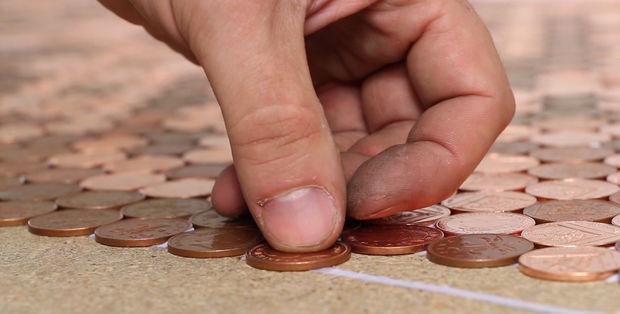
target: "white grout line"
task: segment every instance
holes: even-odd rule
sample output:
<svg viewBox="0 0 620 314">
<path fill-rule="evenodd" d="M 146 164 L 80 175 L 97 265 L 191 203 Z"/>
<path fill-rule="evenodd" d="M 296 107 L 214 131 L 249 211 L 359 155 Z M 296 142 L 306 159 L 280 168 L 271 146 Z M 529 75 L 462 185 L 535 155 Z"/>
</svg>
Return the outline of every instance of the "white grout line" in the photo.
<svg viewBox="0 0 620 314">
<path fill-rule="evenodd" d="M 363 273 L 351 271 L 334 267 L 316 269 L 315 272 L 341 277 L 350 278 L 363 281 L 427 291 L 459 297 L 482 301 L 515 308 L 540 312 L 570 314 L 600 314 L 601 312 L 578 310 L 540 303 L 525 301 L 517 299 L 461 289 L 448 286 L 444 286 L 415 281 L 410 281 L 392 278 L 384 276 L 371 275 Z"/>
</svg>

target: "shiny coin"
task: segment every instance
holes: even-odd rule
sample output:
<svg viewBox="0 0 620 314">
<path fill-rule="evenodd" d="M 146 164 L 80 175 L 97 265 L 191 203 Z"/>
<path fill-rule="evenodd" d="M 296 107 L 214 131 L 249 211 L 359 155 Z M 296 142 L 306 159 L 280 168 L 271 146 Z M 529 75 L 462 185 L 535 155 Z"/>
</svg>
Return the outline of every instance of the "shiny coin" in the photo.
<svg viewBox="0 0 620 314">
<path fill-rule="evenodd" d="M 466 192 L 456 194 L 442 202 L 442 205 L 454 210 L 466 212 L 496 212 L 515 211 L 531 205 L 536 202 L 536 198 L 530 195 L 524 193 L 511 191 L 501 191 L 499 192 Z"/>
<path fill-rule="evenodd" d="M 105 174 L 91 177 L 82 181 L 80 184 L 83 188 L 94 190 L 114 190 L 127 191 L 136 190 L 147 186 L 165 182 L 166 178 L 163 174 L 141 173 L 116 173 L 114 174 Z"/>
<path fill-rule="evenodd" d="M 111 246 L 128 247 L 140 247 L 156 245 L 166 242 L 170 237 L 190 229 L 191 225 L 188 220 L 155 218 L 149 219 L 126 219 L 100 227 L 95 230 L 95 240 L 99 243 Z"/>
<path fill-rule="evenodd" d="M 190 217 L 190 222 L 193 224 L 194 228 L 235 228 L 242 227 L 255 226 L 254 222 L 250 216 L 246 216 L 235 218 L 231 218 L 219 215 L 215 210 L 211 209 L 196 214 Z"/>
<path fill-rule="evenodd" d="M 434 205 L 429 207 L 413 210 L 400 212 L 389 216 L 377 219 L 369 220 L 368 223 L 386 225 L 412 225 L 431 226 L 439 219 L 450 215 L 450 209 L 440 205 Z"/>
<path fill-rule="evenodd" d="M 598 180 L 570 179 L 565 180 L 553 180 L 532 184 L 526 187 L 526 192 L 541 199 L 571 200 L 578 199 L 593 199 L 606 198 L 620 190 L 616 185 L 606 182 Z"/>
<path fill-rule="evenodd" d="M 87 235 L 92 234 L 97 227 L 111 223 L 122 219 L 120 212 L 116 210 L 71 209 L 55 211 L 44 215 L 37 216 L 28 220 L 28 229 L 31 233 L 44 236 L 61 237 Z"/>
<path fill-rule="evenodd" d="M 184 179 L 180 180 L 170 181 L 148 186 L 141 190 L 143 193 L 150 197 L 169 198 L 190 198 L 210 195 L 214 184 L 216 180 L 210 179 Z"/>
<path fill-rule="evenodd" d="M 532 157 L 517 155 L 510 155 L 491 153 L 485 156 L 475 170 L 476 172 L 485 173 L 497 173 L 520 172 L 539 165 L 539 160 Z"/>
<path fill-rule="evenodd" d="M 219 164 L 195 164 L 169 170 L 164 173 L 166 177 L 172 180 L 176 179 L 193 178 L 215 178 L 230 164 L 223 163 Z"/>
<path fill-rule="evenodd" d="M 534 250 L 524 254 L 519 259 L 519 270 L 526 275 L 533 277 L 547 280 L 577 282 L 601 280 L 605 279 L 615 274 L 620 267 L 620 255 L 617 251 L 596 247 L 554 247 Z"/>
<path fill-rule="evenodd" d="M 116 173 L 123 172 L 137 172 L 148 173 L 164 171 L 183 166 L 184 162 L 180 159 L 172 156 L 154 155 L 143 155 L 129 159 L 108 163 L 103 167 L 108 171 Z"/>
<path fill-rule="evenodd" d="M 527 228 L 522 232 L 521 236 L 539 245 L 546 246 L 570 247 L 575 246 L 600 246 L 609 245 L 620 240 L 620 227 L 603 223 L 583 221 L 565 221 L 563 222 L 546 223 Z"/>
<path fill-rule="evenodd" d="M 57 206 L 54 202 L 48 201 L 10 201 L 6 202 L 0 202 L 0 226 L 14 226 L 26 224 L 27 221 L 32 217 L 52 212 L 56 210 Z"/>
<path fill-rule="evenodd" d="M 600 163 L 580 162 L 582 163 L 553 163 L 541 165 L 528 169 L 528 173 L 533 176 L 543 179 L 595 179 L 604 178 L 607 176 L 616 172 L 616 168 L 611 166 Z"/>
<path fill-rule="evenodd" d="M 146 197 L 141 193 L 133 191 L 86 191 L 58 198 L 56 202 L 60 206 L 66 208 L 104 209 L 120 208 L 120 207 L 143 200 Z"/>
<path fill-rule="evenodd" d="M 459 189 L 465 191 L 499 191 L 522 190 L 529 184 L 537 183 L 538 179 L 533 176 L 521 173 L 472 173 L 462 184 Z"/>
<path fill-rule="evenodd" d="M 392 255 L 409 254 L 425 250 L 427 245 L 433 241 L 443 237 L 443 233 L 436 229 L 421 226 L 387 225 L 367 225 L 353 230 L 342 235 L 342 240 L 346 243 L 350 245 L 353 252 L 357 253 L 373 255 Z"/>
<path fill-rule="evenodd" d="M 13 187 L 0 191 L 0 199 L 5 200 L 52 200 L 60 197 L 77 193 L 80 191 L 80 187 L 76 185 L 72 184 L 59 183 L 53 182 L 55 183 L 35 183 L 22 185 Z"/>
<path fill-rule="evenodd" d="M 614 153 L 612 149 L 607 148 L 587 147 L 558 147 L 554 148 L 545 148 L 531 151 L 529 155 L 544 162 L 591 162 L 600 161 Z"/>
<path fill-rule="evenodd" d="M 473 268 L 490 267 L 496 267 L 510 265 L 516 263 L 520 255 L 534 249 L 534 244 L 527 240 L 517 236 L 494 234 L 472 234 L 468 235 L 464 235 L 445 237 L 430 244 L 427 249 L 427 258 L 431 261 L 438 264 L 455 267 Z"/>
<path fill-rule="evenodd" d="M 442 218 L 437 221 L 436 227 L 447 235 L 476 234 L 517 234 L 527 228 L 535 225 L 535 220 L 522 214 L 508 213 L 463 213 Z"/>
<path fill-rule="evenodd" d="M 209 228 L 205 228 L 197 230 L 178 234 L 169 239 L 167 248 L 170 253 L 184 257 L 201 258 L 208 258 L 238 256 L 246 253 L 249 249 L 262 241 L 262 234 L 255 228 L 216 229 Z"/>
<path fill-rule="evenodd" d="M 190 216 L 207 210 L 211 205 L 209 201 L 201 199 L 196 199 L 166 198 L 164 199 L 149 199 L 125 206 L 121 210 L 124 216 L 130 218 L 189 218 Z"/>
<path fill-rule="evenodd" d="M 608 223 L 616 215 L 620 215 L 620 206 L 612 202 L 600 200 L 549 200 L 551 201 L 540 202 L 524 209 L 524 214 L 533 218 L 540 223 L 567 221 L 591 221 Z"/>
<path fill-rule="evenodd" d="M 302 271 L 337 265 L 345 262 L 350 258 L 351 250 L 349 246 L 341 242 L 337 242 L 331 247 L 325 250 L 317 252 L 299 253 L 280 252 L 272 248 L 266 243 L 259 244 L 250 249 L 246 255 L 246 263 L 251 266 L 260 269 L 278 271 Z"/>
<path fill-rule="evenodd" d="M 52 182 L 71 183 L 76 183 L 87 178 L 98 175 L 103 174 L 103 170 L 98 168 L 54 168 L 50 169 L 47 169 L 26 174 L 26 181 L 34 183 Z"/>
</svg>

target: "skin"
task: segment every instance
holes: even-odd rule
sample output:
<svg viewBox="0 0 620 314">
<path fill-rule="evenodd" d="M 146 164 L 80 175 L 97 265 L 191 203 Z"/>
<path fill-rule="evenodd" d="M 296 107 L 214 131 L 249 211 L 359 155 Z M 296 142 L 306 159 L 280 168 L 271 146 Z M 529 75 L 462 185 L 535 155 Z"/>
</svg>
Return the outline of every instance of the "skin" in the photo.
<svg viewBox="0 0 620 314">
<path fill-rule="evenodd" d="M 498 56 L 487 29 L 467 2 L 456 0 L 363 0 L 165 1 L 133 1 L 99 0 L 103 5 L 128 21 L 143 26 L 149 33 L 203 68 L 221 106 L 232 148 L 235 165 L 223 171 L 214 188 L 212 198 L 215 207 L 222 215 L 237 216 L 250 211 L 269 243 L 276 249 L 293 252 L 321 250 L 328 247 L 338 238 L 346 215 L 359 219 L 377 218 L 398 212 L 432 205 L 451 195 L 474 169 L 497 136 L 510 121 L 514 113 L 514 99 Z"/>
</svg>

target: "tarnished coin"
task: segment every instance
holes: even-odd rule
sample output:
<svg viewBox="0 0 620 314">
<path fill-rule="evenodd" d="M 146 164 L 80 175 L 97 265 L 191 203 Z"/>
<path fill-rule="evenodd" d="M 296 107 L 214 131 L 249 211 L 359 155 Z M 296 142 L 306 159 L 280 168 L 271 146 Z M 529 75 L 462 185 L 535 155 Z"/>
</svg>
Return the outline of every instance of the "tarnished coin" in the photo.
<svg viewBox="0 0 620 314">
<path fill-rule="evenodd" d="M 293 253 L 277 251 L 265 243 L 258 244 L 250 249 L 246 255 L 246 263 L 251 266 L 260 269 L 278 271 L 302 271 L 338 265 L 345 262 L 350 258 L 351 250 L 349 246 L 341 242 L 336 242 L 333 246 L 325 250 L 317 252 L 299 253 Z"/>
<path fill-rule="evenodd" d="M 179 256 L 197 258 L 208 258 L 238 256 L 246 253 L 249 249 L 262 241 L 262 236 L 258 229 L 249 227 L 245 228 L 223 229 L 204 228 L 178 234 L 170 238 L 167 246 L 168 252 Z"/>
<path fill-rule="evenodd" d="M 605 279 L 615 274 L 620 267 L 620 253 L 616 251 L 598 247 L 551 247 L 531 251 L 522 255 L 519 259 L 519 270 L 524 274 L 533 277 L 547 280 L 577 282 L 601 280 Z"/>
<path fill-rule="evenodd" d="M 128 247 L 140 247 L 156 245 L 166 242 L 170 237 L 190 229 L 191 225 L 188 220 L 157 218 L 151 218 L 147 219 L 126 219 L 100 227 L 95 230 L 95 240 L 99 243 L 111 246 Z"/>
<path fill-rule="evenodd" d="M 537 178 L 533 176 L 521 173 L 472 173 L 462 184 L 459 189 L 465 191 L 508 191 L 515 190 L 519 191 L 524 189 L 527 185 L 539 182 Z"/>
<path fill-rule="evenodd" d="M 473 268 L 490 267 L 496 267 L 514 264 L 522 254 L 534 249 L 534 244 L 527 240 L 517 236 L 498 234 L 470 234 L 468 235 L 461 235 L 442 238 L 430 244 L 427 249 L 427 258 L 431 261 L 438 264 L 455 267 Z"/>
<path fill-rule="evenodd" d="M 136 190 L 147 186 L 165 182 L 166 178 L 163 174 L 141 173 L 115 173 L 113 174 L 105 174 L 91 177 L 82 181 L 80 184 L 83 188 L 94 190 L 114 190 L 127 191 Z"/>
<path fill-rule="evenodd" d="M 606 157 L 614 154 L 614 150 L 609 148 L 591 147 L 584 146 L 582 147 L 555 147 L 538 149 L 530 152 L 530 156 L 538 159 L 544 162 L 590 162 L 601 161 Z"/>
<path fill-rule="evenodd" d="M 34 217 L 28 220 L 28 229 L 31 233 L 44 236 L 61 237 L 87 235 L 92 234 L 97 227 L 118 221 L 123 218 L 118 210 L 80 209 L 65 209 Z"/>
<path fill-rule="evenodd" d="M 137 202 L 145 198 L 144 194 L 134 191 L 85 191 L 79 193 L 58 198 L 55 202 L 60 206 L 66 208 L 104 209 L 108 209 L 119 208 L 125 205 Z"/>
<path fill-rule="evenodd" d="M 125 153 L 119 152 L 97 152 L 87 153 L 81 152 L 83 153 L 64 153 L 52 156 L 48 161 L 51 165 L 58 167 L 75 168 L 94 168 L 108 163 L 115 162 L 126 159 Z"/>
<path fill-rule="evenodd" d="M 486 212 L 484 213 L 466 213 L 454 215 L 442 218 L 437 221 L 436 227 L 448 235 L 477 234 L 518 234 L 525 229 L 535 225 L 535 220 L 522 214 L 510 213 L 500 213 Z"/>
<path fill-rule="evenodd" d="M 598 200 L 549 200 L 551 201 L 539 202 L 524 209 L 524 214 L 533 218 L 539 223 L 566 221 L 587 221 L 602 222 L 606 223 L 610 222 L 613 217 L 620 214 L 620 205 L 608 201 Z"/>
<path fill-rule="evenodd" d="M 439 230 L 421 226 L 391 225 L 367 225 L 350 231 L 342 235 L 342 241 L 350 245 L 353 252 L 357 253 L 373 255 L 392 255 L 409 254 L 425 250 L 427 245 L 433 241 L 443 237 L 443 233 Z"/>
<path fill-rule="evenodd" d="M 34 183 L 54 182 L 69 183 L 79 183 L 80 181 L 90 177 L 98 175 L 103 174 L 103 170 L 98 168 L 52 168 L 25 174 L 26 181 Z"/>
<path fill-rule="evenodd" d="M 400 212 L 386 217 L 370 220 L 367 222 L 372 224 L 393 225 L 412 225 L 431 226 L 439 219 L 450 215 L 450 209 L 440 205 L 433 205 L 431 206 L 414 210 Z"/>
<path fill-rule="evenodd" d="M 70 184 L 53 182 L 54 183 L 35 183 L 22 185 L 13 187 L 0 191 L 0 199 L 5 200 L 52 200 L 60 197 L 77 193 L 80 191 L 80 187 L 74 184 Z"/>
<path fill-rule="evenodd" d="M 474 171 L 481 173 L 497 173 L 520 172 L 539 165 L 538 159 L 532 157 L 519 155 L 509 155 L 503 154 L 491 153 L 486 155 Z"/>
<path fill-rule="evenodd" d="M 166 177 L 172 180 L 176 179 L 193 178 L 215 178 L 230 164 L 222 163 L 216 163 L 212 164 L 194 164 L 174 169 L 169 170 L 164 173 Z"/>
<path fill-rule="evenodd" d="M 123 207 L 121 210 L 124 216 L 130 218 L 187 218 L 193 215 L 207 210 L 211 205 L 209 201 L 201 199 L 164 198 L 166 199 L 150 199 L 131 204 Z"/>
<path fill-rule="evenodd" d="M 466 212 L 498 212 L 515 211 L 531 205 L 536 202 L 536 198 L 530 195 L 521 192 L 507 191 L 502 191 L 498 192 L 470 192 L 458 193 L 447 199 L 440 204 L 454 210 Z"/>
<path fill-rule="evenodd" d="M 551 147 L 585 146 L 598 146 L 610 140 L 611 136 L 607 134 L 582 131 L 559 131 L 557 132 L 553 132 L 535 135 L 530 139 L 534 142 L 544 146 Z"/>
<path fill-rule="evenodd" d="M 529 174 L 542 179 L 597 179 L 604 178 L 607 176 L 616 172 L 616 168 L 611 166 L 600 163 L 582 162 L 580 163 L 550 163 L 541 165 L 528 169 Z"/>
<path fill-rule="evenodd" d="M 33 217 L 55 211 L 57 206 L 54 202 L 48 201 L 10 201 L 6 202 L 0 202 L 0 226 L 14 226 L 26 224 L 27 220 Z"/>
<path fill-rule="evenodd" d="M 583 221 L 565 221 L 563 222 L 546 223 L 527 228 L 522 232 L 521 236 L 539 245 L 546 246 L 570 247 L 575 246 L 600 246 L 609 245 L 620 240 L 620 227 L 603 223 Z"/>
<path fill-rule="evenodd" d="M 108 171 L 115 173 L 124 172 L 138 172 L 147 173 L 160 172 L 183 166 L 184 162 L 179 158 L 170 156 L 158 155 L 140 155 L 142 156 L 134 157 L 129 159 L 108 163 L 103 167 Z"/>
<path fill-rule="evenodd" d="M 595 199 L 606 198 L 620 190 L 617 185 L 610 183 L 598 180 L 572 179 L 568 179 L 566 180 L 553 180 L 532 184 L 526 187 L 526 192 L 541 199 L 571 200 L 582 199 Z"/>
<path fill-rule="evenodd" d="M 242 227 L 255 226 L 253 219 L 249 216 L 245 216 L 237 218 L 231 218 L 220 215 L 213 209 L 211 209 L 195 214 L 190 218 L 190 222 L 193 224 L 194 228 L 237 228 Z"/>
<path fill-rule="evenodd" d="M 151 185 L 146 187 L 141 191 L 149 197 L 168 198 L 190 198 L 210 195 L 215 182 L 213 179 L 182 179 Z"/>
</svg>

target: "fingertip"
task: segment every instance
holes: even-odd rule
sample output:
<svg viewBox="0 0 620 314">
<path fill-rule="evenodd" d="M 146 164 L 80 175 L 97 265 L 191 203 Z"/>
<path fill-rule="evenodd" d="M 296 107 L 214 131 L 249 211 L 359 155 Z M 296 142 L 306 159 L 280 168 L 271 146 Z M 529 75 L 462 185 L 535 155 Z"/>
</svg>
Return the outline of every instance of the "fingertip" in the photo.
<svg viewBox="0 0 620 314">
<path fill-rule="evenodd" d="M 230 165 L 221 172 L 217 179 L 212 191 L 211 199 L 214 209 L 220 214 L 227 217 L 237 217 L 247 213 L 248 209 L 244 200 L 234 166 Z"/>
</svg>

